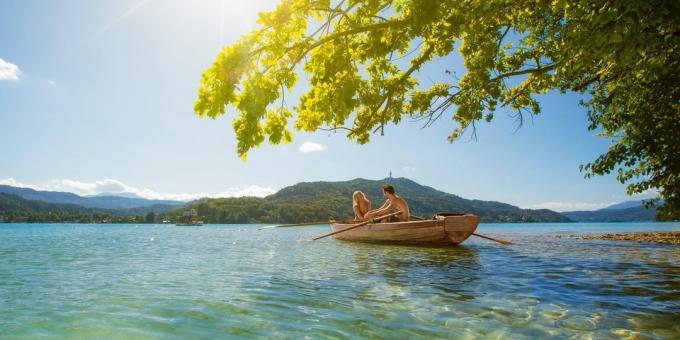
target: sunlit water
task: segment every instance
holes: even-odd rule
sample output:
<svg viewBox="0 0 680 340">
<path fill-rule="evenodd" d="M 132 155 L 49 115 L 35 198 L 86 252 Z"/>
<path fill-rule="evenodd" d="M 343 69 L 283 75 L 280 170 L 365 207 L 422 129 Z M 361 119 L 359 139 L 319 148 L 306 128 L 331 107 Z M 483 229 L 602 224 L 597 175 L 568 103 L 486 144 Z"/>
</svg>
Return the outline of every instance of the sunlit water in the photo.
<svg viewBox="0 0 680 340">
<path fill-rule="evenodd" d="M 329 238 L 312 242 L 309 238 L 329 231 L 327 226 L 257 230 L 259 225 L 208 225 L 200 227 L 180 227 L 165 225 L 72 225 L 0 224 L 0 338 L 32 338 L 48 336 L 59 338 L 223 338 L 227 337 L 322 338 L 370 337 L 393 338 L 546 338 L 550 337 L 605 338 L 631 337 L 680 338 L 680 247 L 622 241 L 582 240 L 575 236 L 590 232 L 616 232 L 650 230 L 680 230 L 680 224 L 484 224 L 477 231 L 515 242 L 507 247 L 475 237 L 456 248 L 428 248 L 350 243 Z"/>
</svg>

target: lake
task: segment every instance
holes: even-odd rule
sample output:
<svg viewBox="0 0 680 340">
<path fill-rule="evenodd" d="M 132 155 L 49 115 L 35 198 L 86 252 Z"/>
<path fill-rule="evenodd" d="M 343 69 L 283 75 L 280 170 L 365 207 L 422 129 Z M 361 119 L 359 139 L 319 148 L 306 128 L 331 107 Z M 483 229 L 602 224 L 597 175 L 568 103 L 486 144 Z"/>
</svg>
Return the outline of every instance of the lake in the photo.
<svg viewBox="0 0 680 340">
<path fill-rule="evenodd" d="M 121 338 L 125 339 L 259 337 L 290 338 L 477 338 L 482 337 L 528 339 L 555 337 L 618 338 L 623 337 L 680 338 L 680 246 L 617 241 L 581 240 L 577 234 L 655 230 L 680 230 L 680 223 L 586 223 L 582 224 L 481 224 L 478 232 L 515 242 L 507 247 L 474 236 L 458 247 L 436 248 L 350 243 L 328 238 L 312 242 L 309 238 L 328 232 L 328 226 L 256 230 L 263 225 L 208 225 L 197 227 L 157 225 L 0 224 L 0 338 L 32 338 L 50 336 L 58 338 Z"/>
</svg>

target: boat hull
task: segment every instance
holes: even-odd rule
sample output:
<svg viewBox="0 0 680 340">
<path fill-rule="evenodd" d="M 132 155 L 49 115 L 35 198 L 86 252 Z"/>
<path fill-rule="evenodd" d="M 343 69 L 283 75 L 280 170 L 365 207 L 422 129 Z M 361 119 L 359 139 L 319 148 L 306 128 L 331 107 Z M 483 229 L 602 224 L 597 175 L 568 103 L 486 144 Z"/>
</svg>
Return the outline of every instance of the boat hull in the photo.
<svg viewBox="0 0 680 340">
<path fill-rule="evenodd" d="M 456 216 L 438 216 L 434 219 L 430 220 L 388 223 L 376 223 L 367 225 L 333 235 L 337 239 L 348 241 L 379 243 L 392 243 L 418 245 L 456 245 L 461 243 L 474 233 L 480 221 L 480 217 L 470 214 Z M 336 223 L 331 225 L 331 231 L 337 232 L 351 227 L 355 224 L 346 224 Z"/>
</svg>

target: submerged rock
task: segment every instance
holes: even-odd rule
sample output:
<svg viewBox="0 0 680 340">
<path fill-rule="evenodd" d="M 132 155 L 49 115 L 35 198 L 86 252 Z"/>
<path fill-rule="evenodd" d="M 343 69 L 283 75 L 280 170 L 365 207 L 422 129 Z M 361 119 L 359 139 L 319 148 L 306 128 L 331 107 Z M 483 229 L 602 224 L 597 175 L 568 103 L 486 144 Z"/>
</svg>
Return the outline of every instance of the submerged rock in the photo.
<svg viewBox="0 0 680 340">
<path fill-rule="evenodd" d="M 590 240 L 594 239 L 605 240 L 620 240 L 644 242 L 648 242 L 680 245 L 680 231 L 675 231 L 671 232 L 648 232 L 626 233 L 593 234 L 583 235 L 581 239 Z"/>
</svg>

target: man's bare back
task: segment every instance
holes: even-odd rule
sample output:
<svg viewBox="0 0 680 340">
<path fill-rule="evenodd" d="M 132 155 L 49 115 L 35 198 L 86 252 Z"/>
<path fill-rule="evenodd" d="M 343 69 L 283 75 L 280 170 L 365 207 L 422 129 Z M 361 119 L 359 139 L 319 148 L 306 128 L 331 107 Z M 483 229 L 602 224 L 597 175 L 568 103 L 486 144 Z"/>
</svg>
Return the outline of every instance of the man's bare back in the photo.
<svg viewBox="0 0 680 340">
<path fill-rule="evenodd" d="M 389 204 L 392 213 L 393 212 L 400 211 L 401 213 L 397 215 L 400 221 L 409 221 L 410 214 L 408 206 L 405 200 L 398 196 L 394 195 L 394 197 Z"/>
</svg>

